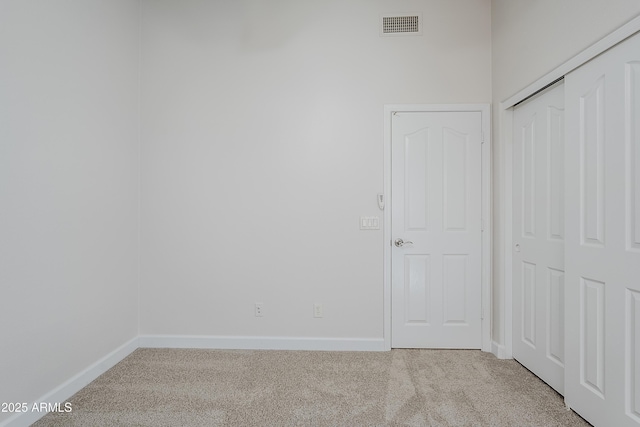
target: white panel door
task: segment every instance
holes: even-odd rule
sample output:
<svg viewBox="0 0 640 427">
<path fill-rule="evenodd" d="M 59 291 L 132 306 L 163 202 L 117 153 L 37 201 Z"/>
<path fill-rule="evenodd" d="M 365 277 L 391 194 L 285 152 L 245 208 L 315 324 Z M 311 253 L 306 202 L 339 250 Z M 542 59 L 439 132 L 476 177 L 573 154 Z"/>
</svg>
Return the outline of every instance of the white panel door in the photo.
<svg viewBox="0 0 640 427">
<path fill-rule="evenodd" d="M 513 357 L 560 393 L 564 390 L 564 89 L 561 83 L 514 108 L 513 135 L 513 280 Z"/>
<path fill-rule="evenodd" d="M 566 224 L 565 280 L 566 334 L 565 399 L 567 404 L 595 426 L 640 426 L 640 36 L 635 36 L 608 51 L 566 76 L 565 82 L 567 139 L 566 144 Z"/>
<path fill-rule="evenodd" d="M 395 112 L 392 119 L 392 222 L 393 247 L 392 252 L 392 346 L 407 348 L 481 348 L 481 112 Z"/>
</svg>

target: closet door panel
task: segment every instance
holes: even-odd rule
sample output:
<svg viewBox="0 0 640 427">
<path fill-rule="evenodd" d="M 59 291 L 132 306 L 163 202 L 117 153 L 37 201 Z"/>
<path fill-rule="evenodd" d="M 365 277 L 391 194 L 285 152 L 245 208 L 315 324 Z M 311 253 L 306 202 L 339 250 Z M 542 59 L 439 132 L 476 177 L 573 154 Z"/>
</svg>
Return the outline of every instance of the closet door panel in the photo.
<svg viewBox="0 0 640 427">
<path fill-rule="evenodd" d="M 564 87 L 560 83 L 518 106 L 514 109 L 513 158 L 513 231 L 514 241 L 512 270 L 513 274 L 513 357 L 562 394 L 564 390 L 564 184 L 563 168 L 564 164 Z"/>
<path fill-rule="evenodd" d="M 566 128 L 565 174 L 566 193 L 565 216 L 565 357 L 565 399 L 568 405 L 595 426 L 640 426 L 639 372 L 640 363 L 637 296 L 640 292 L 640 251 L 637 244 L 638 202 L 638 152 L 640 148 L 638 70 L 640 62 L 640 38 L 637 34 L 565 76 Z"/>
</svg>

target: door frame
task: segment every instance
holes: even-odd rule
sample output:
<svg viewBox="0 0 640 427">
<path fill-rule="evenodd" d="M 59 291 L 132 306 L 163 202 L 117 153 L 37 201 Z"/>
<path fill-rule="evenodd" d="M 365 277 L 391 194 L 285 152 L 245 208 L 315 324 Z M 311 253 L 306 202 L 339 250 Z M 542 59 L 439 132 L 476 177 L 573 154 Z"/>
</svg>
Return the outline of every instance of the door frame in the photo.
<svg viewBox="0 0 640 427">
<path fill-rule="evenodd" d="M 513 342 L 512 265 L 513 259 L 511 250 L 513 246 L 512 225 L 512 214 L 513 144 L 513 114 L 515 106 L 557 82 L 567 74 L 614 46 L 632 36 L 640 31 L 640 16 L 637 16 L 565 62 L 509 98 L 499 103 L 498 110 L 498 146 L 502 152 L 498 165 L 500 177 L 500 187 L 497 192 L 497 199 L 503 201 L 496 207 L 502 214 L 503 220 L 498 226 L 497 233 L 502 234 L 502 246 L 497 241 L 497 253 L 496 268 L 503 272 L 503 288 L 501 304 L 493 309 L 499 310 L 504 334 L 502 344 L 499 337 L 492 342 L 492 352 L 499 358 L 513 358 Z"/>
<path fill-rule="evenodd" d="M 491 350 L 491 320 L 492 316 L 491 305 L 492 251 L 492 229 L 491 202 L 492 198 L 491 167 L 491 129 L 490 104 L 385 104 L 384 109 L 384 169 L 383 174 L 385 202 L 384 210 L 389 213 L 383 216 L 383 245 L 384 249 L 383 280 L 384 327 L 383 331 L 384 345 L 387 350 L 391 350 L 391 261 L 392 253 L 391 204 L 393 200 L 391 192 L 391 130 L 392 116 L 394 112 L 481 112 L 482 145 L 481 152 L 482 193 L 481 197 L 482 235 L 481 258 L 482 271 L 481 284 L 481 350 L 487 352 Z"/>
</svg>

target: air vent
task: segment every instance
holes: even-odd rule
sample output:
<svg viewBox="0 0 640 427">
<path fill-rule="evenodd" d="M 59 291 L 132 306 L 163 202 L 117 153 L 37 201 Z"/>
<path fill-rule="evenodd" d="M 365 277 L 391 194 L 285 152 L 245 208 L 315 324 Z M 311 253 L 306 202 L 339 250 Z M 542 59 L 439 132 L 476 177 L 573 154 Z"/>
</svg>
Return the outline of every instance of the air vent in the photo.
<svg viewBox="0 0 640 427">
<path fill-rule="evenodd" d="M 382 36 L 422 35 L 421 18 L 421 14 L 395 14 L 393 15 L 388 15 L 382 16 L 381 31 Z"/>
</svg>

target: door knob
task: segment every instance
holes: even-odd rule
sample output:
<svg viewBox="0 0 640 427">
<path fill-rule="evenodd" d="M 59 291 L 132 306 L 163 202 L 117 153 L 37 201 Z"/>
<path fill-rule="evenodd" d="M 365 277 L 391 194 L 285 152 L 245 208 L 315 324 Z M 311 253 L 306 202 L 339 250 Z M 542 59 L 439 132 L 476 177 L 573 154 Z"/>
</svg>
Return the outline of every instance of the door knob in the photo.
<svg viewBox="0 0 640 427">
<path fill-rule="evenodd" d="M 401 247 L 407 244 L 413 244 L 413 242 L 409 241 L 403 241 L 403 239 L 399 238 L 397 239 L 396 239 L 394 243 L 396 247 Z"/>
<path fill-rule="evenodd" d="M 515 250 L 516 252 L 520 252 L 520 244 L 515 244 Z"/>
</svg>

